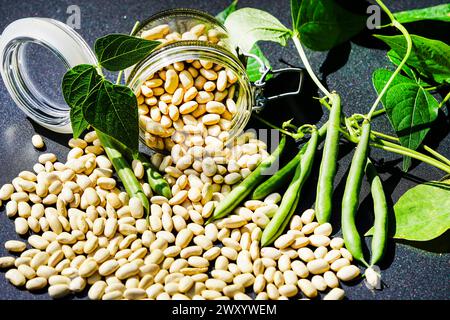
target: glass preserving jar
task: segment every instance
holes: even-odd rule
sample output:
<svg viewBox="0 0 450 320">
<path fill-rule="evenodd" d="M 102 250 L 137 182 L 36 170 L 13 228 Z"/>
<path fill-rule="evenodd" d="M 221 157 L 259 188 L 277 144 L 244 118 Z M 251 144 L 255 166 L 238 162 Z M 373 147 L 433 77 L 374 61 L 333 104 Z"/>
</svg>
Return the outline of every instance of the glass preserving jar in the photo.
<svg viewBox="0 0 450 320">
<path fill-rule="evenodd" d="M 151 76 L 170 65 L 181 62 L 190 61 L 208 61 L 220 66 L 234 74 L 237 81 L 231 85 L 235 87 L 233 98 L 237 107 L 237 112 L 233 115 L 229 128 L 227 126 L 228 137 L 225 142 L 231 141 L 243 130 L 249 119 L 254 102 L 254 91 L 246 73 L 245 68 L 237 56 L 236 52 L 230 43 L 225 28 L 216 19 L 200 11 L 183 9 L 176 9 L 158 13 L 142 23 L 135 33 L 136 36 L 152 40 L 161 40 L 165 42 L 149 56 L 126 72 L 126 83 L 138 96 L 141 87 Z M 150 133 L 146 132 L 141 123 L 141 139 L 153 149 L 159 150 L 163 149 L 170 150 L 170 146 L 163 147 L 149 138 Z M 161 27 L 166 28 L 167 35 L 157 34 Z"/>
</svg>

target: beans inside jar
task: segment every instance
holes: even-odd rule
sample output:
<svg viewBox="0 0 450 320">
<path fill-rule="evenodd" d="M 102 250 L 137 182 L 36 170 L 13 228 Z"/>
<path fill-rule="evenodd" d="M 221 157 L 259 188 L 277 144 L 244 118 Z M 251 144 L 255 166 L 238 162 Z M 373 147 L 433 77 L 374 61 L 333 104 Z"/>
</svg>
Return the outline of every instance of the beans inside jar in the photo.
<svg viewBox="0 0 450 320">
<path fill-rule="evenodd" d="M 223 142 L 227 140 L 229 136 L 228 132 L 231 128 L 233 117 L 238 113 L 235 98 L 237 77 L 235 73 L 220 64 L 207 60 L 200 60 L 179 61 L 168 65 L 149 77 L 140 88 L 137 94 L 140 126 L 144 129 L 144 138 L 147 145 L 153 149 L 170 151 L 174 144 L 183 144 L 188 147 L 204 145 L 205 139 L 208 135 L 216 136 Z M 171 42 L 181 40 L 202 40 L 217 43 L 219 39 L 213 29 L 207 32 L 204 24 L 198 24 L 189 31 L 182 34 L 171 32 L 168 25 L 160 25 L 142 33 L 141 37 L 151 40 L 158 40 L 164 42 Z"/>
</svg>

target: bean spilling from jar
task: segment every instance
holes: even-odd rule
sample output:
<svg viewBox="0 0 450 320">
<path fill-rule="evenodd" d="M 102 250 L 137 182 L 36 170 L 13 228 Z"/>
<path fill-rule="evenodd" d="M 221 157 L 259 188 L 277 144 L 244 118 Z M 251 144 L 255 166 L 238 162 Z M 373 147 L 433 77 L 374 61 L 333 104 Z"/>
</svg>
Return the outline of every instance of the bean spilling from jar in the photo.
<svg viewBox="0 0 450 320">
<path fill-rule="evenodd" d="M 214 135 L 224 142 L 228 139 L 233 120 L 238 108 L 235 101 L 237 77 L 235 73 L 221 65 L 207 60 L 182 60 L 169 65 L 148 78 L 140 88 L 137 94 L 140 125 L 145 131 L 144 138 L 147 145 L 153 149 L 170 151 L 174 144 L 183 144 L 189 147 L 203 144 L 205 138 L 209 135 Z M 166 41 L 203 39 L 216 43 L 218 40 L 217 36 L 208 36 L 203 34 L 206 30 L 204 25 L 197 25 L 182 35 L 170 32 L 168 25 L 163 25 L 144 32 L 141 36 L 147 39 L 160 39 L 161 36 Z"/>
</svg>

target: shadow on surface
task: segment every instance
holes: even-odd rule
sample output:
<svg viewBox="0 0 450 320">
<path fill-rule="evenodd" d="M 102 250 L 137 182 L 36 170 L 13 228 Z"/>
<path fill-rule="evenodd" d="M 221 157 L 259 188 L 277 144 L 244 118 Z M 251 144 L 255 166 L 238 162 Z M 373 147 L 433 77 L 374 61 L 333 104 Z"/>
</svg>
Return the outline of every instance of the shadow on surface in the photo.
<svg viewBox="0 0 450 320">
<path fill-rule="evenodd" d="M 27 119 L 33 127 L 34 131 L 38 134 L 63 146 L 66 147 L 69 140 L 72 136 L 69 134 L 64 134 L 55 132 L 43 127 L 39 124 L 32 120 L 31 118 L 27 117 Z M 40 150 L 46 151 L 48 146 L 44 146 L 46 147 Z"/>
<path fill-rule="evenodd" d="M 398 243 L 414 247 L 423 250 L 430 252 L 437 253 L 450 253 L 450 230 L 448 230 L 440 236 L 436 238 L 429 241 L 411 241 L 399 239 L 394 240 Z"/>
<path fill-rule="evenodd" d="M 294 118 L 292 123 L 298 126 L 305 123 L 315 123 L 319 121 L 323 113 L 321 106 L 318 100 L 314 98 L 318 96 L 317 88 L 305 71 L 302 88 L 300 94 L 284 97 L 268 102 L 264 109 L 258 114 L 277 126 L 281 126 L 283 122 Z M 295 91 L 298 81 L 298 74 L 292 73 L 283 73 L 269 80 L 264 90 L 264 95 L 267 97 L 290 91 Z"/>
<path fill-rule="evenodd" d="M 331 74 L 337 71 L 341 68 L 345 66 L 348 61 L 351 50 L 351 46 L 350 42 L 346 42 L 339 45 L 329 51 L 327 55 L 325 60 L 321 66 L 319 70 L 322 74 L 323 79 L 322 79 L 321 83 L 327 83 L 327 77 Z"/>
</svg>

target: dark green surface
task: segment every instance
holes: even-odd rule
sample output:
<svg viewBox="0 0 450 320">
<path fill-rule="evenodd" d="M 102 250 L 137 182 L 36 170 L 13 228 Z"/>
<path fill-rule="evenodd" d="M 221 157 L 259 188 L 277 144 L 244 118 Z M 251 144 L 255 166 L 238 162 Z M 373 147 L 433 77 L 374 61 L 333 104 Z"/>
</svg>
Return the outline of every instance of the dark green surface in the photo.
<svg viewBox="0 0 450 320">
<path fill-rule="evenodd" d="M 439 252 L 431 253 L 403 244 L 394 244 L 390 240 L 387 254 L 383 264 L 383 280 L 387 286 L 382 292 L 370 292 L 360 280 L 345 289 L 348 299 L 448 299 L 450 295 L 450 257 L 448 253 L 450 241 L 448 237 L 432 243 L 421 244 Z M 315 53 L 308 51 L 314 69 L 319 70 L 328 87 L 341 93 L 345 113 L 366 113 L 375 99 L 375 93 L 371 85 L 371 73 L 377 68 L 389 66 L 388 61 L 378 41 L 368 36 L 361 36 L 331 52 Z M 22 170 L 30 170 L 40 154 L 31 146 L 31 137 L 35 131 L 43 135 L 48 149 L 64 159 L 68 150 L 65 146 L 69 137 L 52 133 L 31 122 L 14 104 L 2 83 L 0 83 L 0 185 L 10 181 Z M 94 1 L 80 0 L 75 3 L 81 7 L 81 30 L 77 30 L 92 46 L 95 39 L 105 34 L 114 32 L 129 33 L 136 19 L 143 19 L 163 9 L 179 7 L 192 7 L 215 14 L 228 5 L 229 1 L 134 1 Z M 419 181 L 442 178 L 442 172 L 427 165 L 414 163 L 413 168 L 406 177 L 399 171 L 400 157 L 372 149 L 372 156 L 378 160 L 384 159 L 386 165 L 379 169 L 390 206 L 408 189 Z M 31 16 L 50 17 L 65 22 L 68 16 L 65 11 L 74 1 L 10 1 L 0 0 L 0 32 L 8 24 L 17 19 Z M 320 107 L 309 98 L 312 92 L 306 93 L 299 101 L 289 100 L 280 101 L 272 110 L 267 110 L 263 113 L 274 118 L 296 112 L 298 121 L 318 121 L 321 116 Z M 448 133 L 449 117 L 441 113 L 438 119 L 439 124 L 434 127 L 431 133 L 434 138 L 426 140 L 428 144 L 450 158 L 450 137 Z M 261 8 L 273 14 L 283 23 L 290 26 L 290 15 L 287 1 L 254 0 L 250 1 L 241 0 L 239 6 Z M 286 48 L 280 49 L 275 45 L 266 44 L 262 46 L 274 67 L 285 67 L 279 62 L 280 58 L 296 66 L 302 66 L 291 42 Z M 49 299 L 46 293 L 36 295 L 15 288 L 5 281 L 3 271 L 0 275 L 0 299 Z M 343 144 L 340 149 L 340 161 L 335 183 L 337 188 L 335 195 L 338 199 L 342 194 L 353 145 Z M 371 222 L 371 203 L 368 183 L 364 180 L 362 188 L 360 218 L 361 230 L 367 230 Z M 0 256 L 5 254 L 4 241 L 18 238 L 14 231 L 13 223 L 4 214 L 4 208 L 0 208 Z M 385 2 L 394 11 L 439 4 L 447 2 L 435 0 L 431 1 L 398 0 Z M 40 60 L 38 77 L 55 84 L 58 78 L 51 70 L 57 67 L 50 60 Z M 414 24 L 414 30 L 426 30 L 425 36 L 449 33 L 444 24 Z M 311 178 L 305 188 L 305 200 L 299 205 L 303 209 L 311 206 L 315 198 L 315 181 Z M 374 129 L 380 131 L 391 131 L 388 121 L 385 117 L 375 120 Z M 333 225 L 339 225 L 339 211 L 332 218 Z M 317 177 L 320 162 L 317 162 L 311 176 Z M 337 201 L 333 207 L 341 207 Z"/>
</svg>

